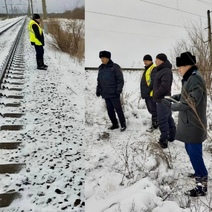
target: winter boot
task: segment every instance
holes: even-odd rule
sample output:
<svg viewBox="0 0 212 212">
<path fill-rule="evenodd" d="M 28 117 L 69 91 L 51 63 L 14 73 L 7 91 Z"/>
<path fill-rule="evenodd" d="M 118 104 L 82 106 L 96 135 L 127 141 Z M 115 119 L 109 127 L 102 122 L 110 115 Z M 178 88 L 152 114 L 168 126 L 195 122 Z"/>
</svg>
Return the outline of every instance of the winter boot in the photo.
<svg viewBox="0 0 212 212">
<path fill-rule="evenodd" d="M 152 127 L 155 129 L 157 129 L 159 125 L 157 119 L 158 118 L 153 118 L 152 121 Z"/>
<path fill-rule="evenodd" d="M 152 121 L 152 126 L 151 124 L 150 129 L 149 127 L 146 131 L 151 133 L 152 132 L 156 129 L 157 129 L 159 125 L 158 126 L 158 122 L 157 119 L 153 118 Z"/>
<path fill-rule="evenodd" d="M 172 142 L 176 139 L 174 138 L 169 138 L 168 141 L 170 142 Z"/>
<path fill-rule="evenodd" d="M 117 124 L 112 124 L 112 126 L 107 129 L 112 130 L 120 128 L 119 127 L 119 125 Z"/>
<path fill-rule="evenodd" d="M 189 190 L 185 192 L 185 194 L 191 197 L 206 196 L 207 194 L 207 186 L 202 185 L 204 184 L 198 183 L 194 189 Z"/>
<path fill-rule="evenodd" d="M 164 140 L 166 141 L 159 140 L 158 144 L 162 147 L 161 148 L 165 149 L 166 148 L 168 147 L 168 140 Z"/>
<path fill-rule="evenodd" d="M 208 176 L 207 176 L 200 178 L 201 177 L 196 177 L 196 187 L 193 189 L 189 190 L 186 192 L 184 193 L 187 195 L 191 197 L 206 196 L 207 194 L 207 188 Z"/>
<path fill-rule="evenodd" d="M 46 70 L 47 68 L 43 66 L 43 64 L 42 59 L 37 59 L 37 69 L 42 70 Z"/>
<path fill-rule="evenodd" d="M 152 132 L 156 129 L 151 125 L 146 131 L 147 132 L 151 133 Z"/>
<path fill-rule="evenodd" d="M 126 124 L 124 123 L 125 124 L 121 124 L 121 128 L 120 131 L 122 132 L 126 130 Z"/>
<path fill-rule="evenodd" d="M 187 177 L 192 178 L 196 178 L 196 177 L 195 173 L 188 173 Z"/>
<path fill-rule="evenodd" d="M 42 58 L 42 66 L 46 68 L 48 68 L 48 65 L 44 64 L 44 60 Z"/>
</svg>

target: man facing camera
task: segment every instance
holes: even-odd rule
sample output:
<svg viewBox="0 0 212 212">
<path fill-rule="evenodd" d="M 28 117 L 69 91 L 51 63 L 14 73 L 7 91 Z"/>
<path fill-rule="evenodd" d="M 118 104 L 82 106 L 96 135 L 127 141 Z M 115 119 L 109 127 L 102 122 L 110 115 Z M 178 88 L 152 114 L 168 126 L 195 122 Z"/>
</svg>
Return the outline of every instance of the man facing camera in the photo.
<svg viewBox="0 0 212 212">
<path fill-rule="evenodd" d="M 116 112 L 121 126 L 121 131 L 125 131 L 126 129 L 126 123 L 124 114 L 122 108 L 120 98 L 124 84 L 123 74 L 121 69 L 119 65 L 115 63 L 111 60 L 111 53 L 108 51 L 100 51 L 99 54 L 99 58 L 100 58 L 102 63 L 99 67 L 97 82 L 96 94 L 99 98 L 100 94 L 105 100 L 106 105 L 109 118 L 112 123 L 112 126 L 108 129 L 113 130 L 119 128 L 119 126 L 118 121 L 116 117 Z"/>
</svg>

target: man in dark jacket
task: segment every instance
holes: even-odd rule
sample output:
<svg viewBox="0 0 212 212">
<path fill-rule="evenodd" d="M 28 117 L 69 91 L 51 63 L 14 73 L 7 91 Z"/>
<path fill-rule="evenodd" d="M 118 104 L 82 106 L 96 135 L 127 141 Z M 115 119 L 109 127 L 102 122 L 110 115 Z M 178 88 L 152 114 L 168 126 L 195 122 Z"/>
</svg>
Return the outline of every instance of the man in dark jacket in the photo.
<svg viewBox="0 0 212 212">
<path fill-rule="evenodd" d="M 151 55 L 148 55 L 148 54 L 143 57 L 143 61 L 145 66 L 145 70 L 143 73 L 140 84 L 141 96 L 145 101 L 148 112 L 151 114 L 152 122 L 151 127 L 146 131 L 151 132 L 158 127 L 157 114 L 156 102 L 154 101 L 153 100 L 153 85 L 154 79 L 156 72 L 156 68 L 155 64 L 153 64 Z"/>
<path fill-rule="evenodd" d="M 161 53 L 156 56 L 156 61 L 155 61 L 157 68 L 157 72 L 154 79 L 153 90 L 153 98 L 157 105 L 157 113 L 159 128 L 161 133 L 159 141 L 160 146 L 163 148 L 167 148 L 168 146 L 168 141 L 173 141 L 175 138 L 176 131 L 176 127 L 173 119 L 172 116 L 171 110 L 161 103 L 161 101 L 164 97 L 165 96 L 170 96 L 171 94 L 171 89 L 173 78 L 172 69 L 171 71 L 172 66 L 168 59 L 166 55 L 162 53 Z"/>
<path fill-rule="evenodd" d="M 179 111 L 178 116 L 178 124 L 177 128 L 176 139 L 181 141 L 185 143 L 185 148 L 190 159 L 193 168 L 195 172 L 192 176 L 196 178 L 196 187 L 193 189 L 185 193 L 193 197 L 206 195 L 207 189 L 208 172 L 205 166 L 202 155 L 202 143 L 207 137 L 207 120 L 206 116 L 207 98 L 206 86 L 204 80 L 200 74 L 196 65 L 196 58 L 189 52 L 185 52 L 180 55 L 181 56 L 176 58 L 176 64 L 182 77 L 182 85 L 181 94 L 175 95 L 171 97 L 180 102 L 172 104 L 167 100 L 161 100 L 164 104 L 171 108 L 172 111 Z"/>
<path fill-rule="evenodd" d="M 111 53 L 107 51 L 100 51 L 99 55 L 99 59 L 100 57 L 102 63 L 99 67 L 97 82 L 96 94 L 99 98 L 100 95 L 105 99 L 108 115 L 112 123 L 112 125 L 109 129 L 113 130 L 119 128 L 119 127 L 115 112 L 117 113 L 121 127 L 121 131 L 125 131 L 126 127 L 126 123 L 120 100 L 120 94 L 122 93 L 122 89 L 124 84 L 124 81 L 122 71 L 119 65 L 115 64 L 111 59 Z"/>
<path fill-rule="evenodd" d="M 44 51 L 44 47 L 43 49 L 44 43 L 44 37 L 42 28 L 40 26 L 40 18 L 39 14 L 34 14 L 32 19 L 29 23 L 28 30 L 29 28 L 30 41 L 32 45 L 34 45 L 36 53 L 37 69 L 44 70 L 46 70 L 48 66 L 44 64 L 44 58 L 43 60 Z"/>
</svg>

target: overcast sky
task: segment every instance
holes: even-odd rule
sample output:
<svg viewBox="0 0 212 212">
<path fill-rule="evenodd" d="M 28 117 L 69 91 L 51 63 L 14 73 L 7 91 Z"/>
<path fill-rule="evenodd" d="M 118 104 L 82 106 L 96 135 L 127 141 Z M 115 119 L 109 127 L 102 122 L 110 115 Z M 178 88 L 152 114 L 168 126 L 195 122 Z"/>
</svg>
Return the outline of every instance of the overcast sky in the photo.
<svg viewBox="0 0 212 212">
<path fill-rule="evenodd" d="M 190 27 L 192 23 L 200 25 L 202 21 L 203 30 L 207 33 L 207 20 L 207 10 L 212 10 L 212 0 L 129 0 L 90 0 L 85 2 L 85 37 L 86 41 L 85 54 L 85 65 L 97 67 L 100 63 L 98 56 L 99 51 L 104 50 L 109 50 L 112 54 L 112 59 L 123 67 L 138 67 L 143 64 L 142 58 L 146 54 L 151 54 L 154 60 L 158 53 L 165 52 L 169 58 L 172 51 L 177 42 L 187 34 L 186 27 Z"/>
<path fill-rule="evenodd" d="M 75 7 L 79 7 L 84 5 L 84 0 L 46 0 L 47 12 L 64 12 L 65 10 L 69 10 L 75 8 Z M 9 12 L 11 12 L 11 8 L 13 7 L 17 7 L 20 10 L 26 12 L 28 4 L 28 0 L 6 0 L 8 7 Z M 34 12 L 39 13 L 41 13 L 42 4 L 42 0 L 32 0 L 33 4 Z M 4 0 L 0 0 L 0 13 L 6 13 L 5 6 L 5 2 Z"/>
</svg>

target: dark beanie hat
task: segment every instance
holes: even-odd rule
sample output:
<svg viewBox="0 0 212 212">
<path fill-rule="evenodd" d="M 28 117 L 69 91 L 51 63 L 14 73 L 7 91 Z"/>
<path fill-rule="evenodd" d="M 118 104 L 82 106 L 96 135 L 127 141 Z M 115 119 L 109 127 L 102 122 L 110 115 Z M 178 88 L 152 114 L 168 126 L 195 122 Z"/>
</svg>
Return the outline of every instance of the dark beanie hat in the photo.
<svg viewBox="0 0 212 212">
<path fill-rule="evenodd" d="M 111 57 L 111 53 L 108 51 L 100 51 L 99 54 L 99 58 L 104 57 L 108 58 L 109 60 Z"/>
<path fill-rule="evenodd" d="M 38 14 L 33 14 L 33 19 L 40 19 L 40 15 Z"/>
<path fill-rule="evenodd" d="M 143 62 L 145 60 L 152 61 L 152 59 L 151 55 L 147 55 L 149 54 L 145 55 L 143 58 Z"/>
<path fill-rule="evenodd" d="M 176 60 L 176 65 L 177 67 L 182 66 L 190 65 L 194 65 L 196 64 L 196 60 L 195 56 L 194 56 L 189 52 L 184 52 L 182 53 L 181 53 L 180 57 L 177 57 Z"/>
<path fill-rule="evenodd" d="M 167 56 L 163 53 L 161 53 L 157 55 L 156 58 L 161 60 L 162 61 L 166 61 L 167 60 Z"/>
</svg>

